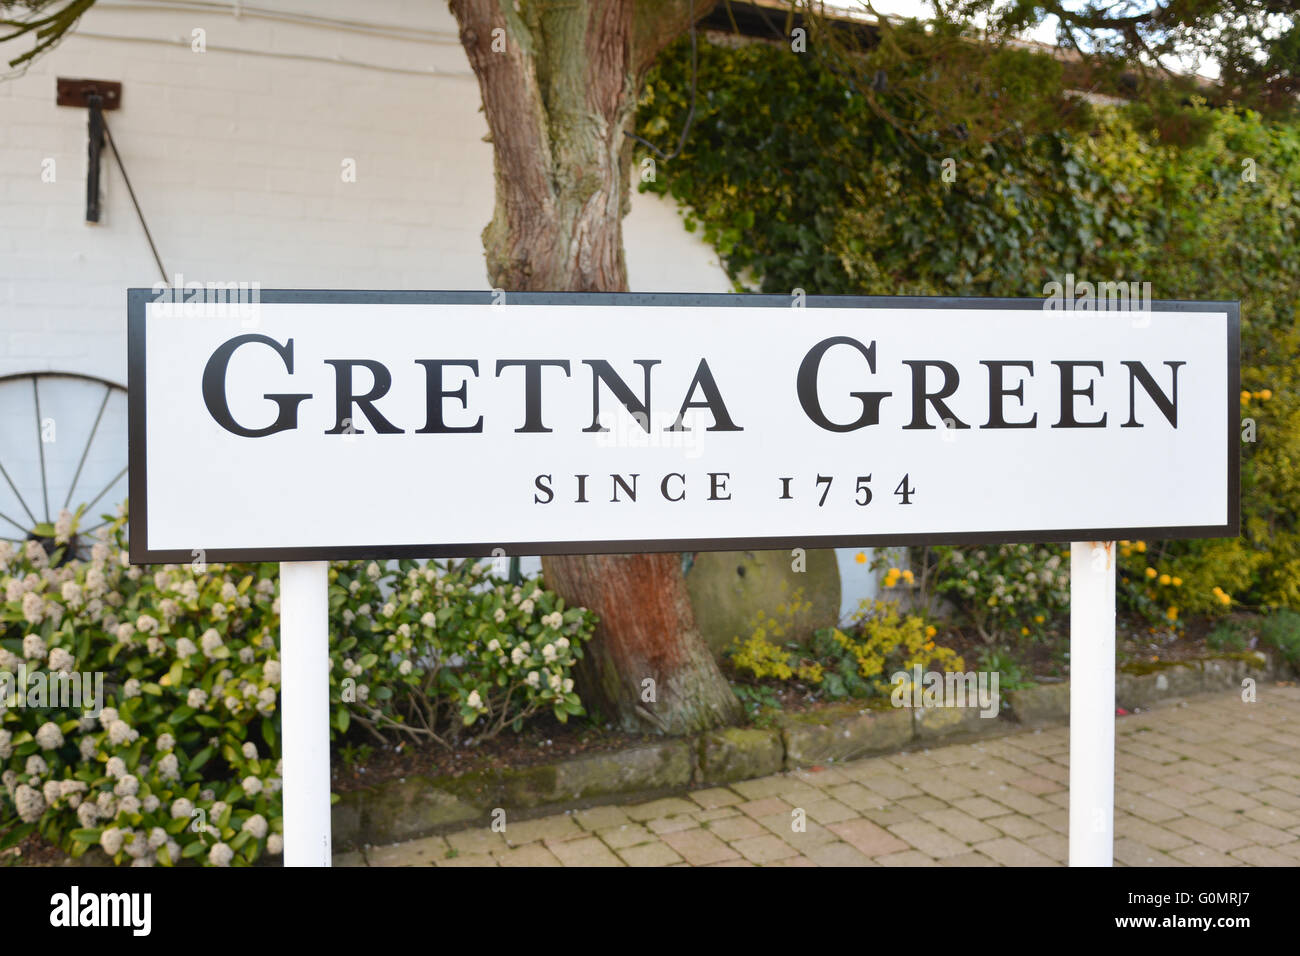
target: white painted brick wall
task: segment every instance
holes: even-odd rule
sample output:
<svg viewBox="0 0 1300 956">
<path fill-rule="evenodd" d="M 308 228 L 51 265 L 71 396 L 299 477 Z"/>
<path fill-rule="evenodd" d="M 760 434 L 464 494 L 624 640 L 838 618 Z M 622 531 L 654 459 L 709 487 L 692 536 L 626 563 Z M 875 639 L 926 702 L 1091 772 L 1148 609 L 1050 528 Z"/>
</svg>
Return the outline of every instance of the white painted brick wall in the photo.
<svg viewBox="0 0 1300 956">
<path fill-rule="evenodd" d="M 63 43 L 18 79 L 0 83 L 0 375 L 57 368 L 125 382 L 125 288 L 151 285 L 160 279 L 116 164 L 105 156 L 102 223 L 85 225 L 86 111 L 54 105 L 56 76 L 121 80 L 124 106 L 106 116 L 168 272 L 203 281 L 258 281 L 264 287 L 479 289 L 488 287 L 480 236 L 492 212 L 492 157 L 477 89 L 445 5 L 424 0 L 329 0 L 259 0 L 258 9 L 389 24 L 422 31 L 418 42 L 229 13 L 102 0 Z M 728 291 L 728 284 L 712 250 L 682 228 L 675 208 L 653 197 L 636 195 L 625 228 L 631 285 L 637 290 Z M 344 158 L 356 159 L 357 182 L 344 184 L 340 175 Z M 207 53 L 190 50 L 193 29 L 206 30 Z M 303 56 L 363 62 L 384 70 L 294 58 Z M 41 182 L 42 160 L 55 160 L 57 182 Z M 8 60 L 22 41 L 0 51 Z"/>
</svg>

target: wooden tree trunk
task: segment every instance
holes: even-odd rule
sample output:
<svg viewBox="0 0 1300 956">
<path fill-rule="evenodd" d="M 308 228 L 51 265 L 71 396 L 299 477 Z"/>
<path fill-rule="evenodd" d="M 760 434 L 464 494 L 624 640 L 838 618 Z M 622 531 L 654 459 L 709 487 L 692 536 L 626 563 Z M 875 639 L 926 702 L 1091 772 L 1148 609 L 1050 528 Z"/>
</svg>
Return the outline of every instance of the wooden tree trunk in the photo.
<svg viewBox="0 0 1300 956">
<path fill-rule="evenodd" d="M 463 45 L 479 83 L 494 151 L 495 205 L 493 218 L 483 233 L 489 276 L 495 287 L 510 291 L 627 291 L 621 220 L 628 208 L 632 152 L 631 132 L 641 78 L 659 50 L 714 4 L 708 0 L 450 0 Z M 742 711 L 696 628 L 680 563 L 675 554 L 550 557 L 542 561 L 546 580 L 568 603 L 588 607 L 602 619 L 577 677 L 584 702 L 624 729 L 686 734 L 738 720 Z"/>
<path fill-rule="evenodd" d="M 697 631 L 678 553 L 557 557 L 543 559 L 547 583 L 562 595 L 581 595 L 585 604 L 600 613 L 601 625 L 578 672 L 583 700 L 628 730 L 656 730 L 670 734 L 686 734 L 736 721 L 740 713 L 738 701 L 719 672 L 708 646 Z"/>
</svg>

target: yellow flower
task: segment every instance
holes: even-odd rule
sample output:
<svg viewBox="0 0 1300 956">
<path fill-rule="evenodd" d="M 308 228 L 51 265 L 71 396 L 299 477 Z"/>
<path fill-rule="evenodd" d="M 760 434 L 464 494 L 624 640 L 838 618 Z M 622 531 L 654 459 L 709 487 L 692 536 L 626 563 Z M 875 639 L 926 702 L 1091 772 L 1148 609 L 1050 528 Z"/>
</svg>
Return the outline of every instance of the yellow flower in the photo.
<svg viewBox="0 0 1300 956">
<path fill-rule="evenodd" d="M 1183 583 L 1181 577 L 1174 576 L 1172 579 L 1172 584 L 1176 587 L 1180 587 Z"/>
<path fill-rule="evenodd" d="M 1171 576 L 1167 574 L 1161 574 L 1158 580 L 1160 585 L 1169 585 L 1172 580 Z"/>
<path fill-rule="evenodd" d="M 1128 540 L 1121 540 L 1119 545 L 1126 547 L 1131 545 L 1131 542 Z"/>
<path fill-rule="evenodd" d="M 1034 619 L 1037 624 L 1041 624 L 1045 623 L 1045 616 L 1040 614 L 1041 615 L 1036 615 Z"/>
<path fill-rule="evenodd" d="M 1126 558 L 1130 557 L 1132 553 L 1132 549 L 1129 547 L 1121 547 L 1120 551 L 1121 557 Z"/>
<path fill-rule="evenodd" d="M 819 684 L 822 682 L 824 676 L 821 664 L 815 662 L 810 664 L 801 664 L 796 671 L 796 676 L 810 683 Z"/>
<path fill-rule="evenodd" d="M 937 628 L 932 625 L 928 625 L 925 632 L 927 637 L 933 637 L 937 635 Z"/>
<path fill-rule="evenodd" d="M 913 572 L 909 569 L 902 572 L 902 576 L 905 582 L 911 585 L 914 581 L 914 576 Z"/>
<path fill-rule="evenodd" d="M 1068 549 L 1066 549 L 1063 556 L 1068 559 L 1071 555 L 1071 551 Z"/>
<path fill-rule="evenodd" d="M 1146 577 L 1149 579 L 1153 579 L 1157 577 L 1157 573 L 1155 569 L 1148 566 L 1145 570 Z"/>
<path fill-rule="evenodd" d="M 1030 634 L 1028 627 L 1022 626 L 1021 631 L 1021 636 L 1026 636 Z"/>
<path fill-rule="evenodd" d="M 1251 397 L 1251 392 L 1243 390 L 1240 395 L 1240 399 L 1242 404 L 1249 404 Z"/>
<path fill-rule="evenodd" d="M 1137 541 L 1134 545 L 1135 550 L 1141 553 L 1145 553 L 1147 549 L 1146 543 L 1143 541 Z"/>
<path fill-rule="evenodd" d="M 1168 619 L 1172 621 L 1177 619 L 1178 613 L 1178 607 L 1171 607 L 1167 611 L 1166 615 Z"/>
<path fill-rule="evenodd" d="M 864 552 L 858 552 L 855 557 L 856 563 L 861 564 L 865 564 L 867 559 Z"/>
<path fill-rule="evenodd" d="M 1259 398 L 1263 400 L 1268 400 L 1272 398 L 1272 393 L 1270 389 L 1262 389 L 1258 394 Z"/>
</svg>

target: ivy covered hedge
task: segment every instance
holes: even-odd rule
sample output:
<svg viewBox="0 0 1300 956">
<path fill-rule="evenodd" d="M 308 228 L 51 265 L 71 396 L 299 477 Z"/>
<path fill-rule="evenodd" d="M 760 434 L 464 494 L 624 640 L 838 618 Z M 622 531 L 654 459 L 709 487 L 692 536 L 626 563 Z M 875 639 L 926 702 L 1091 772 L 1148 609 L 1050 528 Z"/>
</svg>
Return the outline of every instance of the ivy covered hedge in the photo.
<svg viewBox="0 0 1300 956">
<path fill-rule="evenodd" d="M 696 115 L 682 155 L 659 166 L 641 189 L 672 196 L 686 207 L 686 227 L 699 230 L 717 250 L 737 288 L 782 293 L 1043 296 L 1045 285 L 1073 273 L 1078 280 L 1150 283 L 1153 299 L 1241 299 L 1243 326 L 1243 416 L 1255 424 L 1243 444 L 1243 531 L 1241 539 L 1167 543 L 1158 549 L 1192 580 L 1224 586 L 1230 605 L 1212 592 L 1185 595 L 1189 609 L 1224 609 L 1231 605 L 1300 607 L 1300 377 L 1300 339 L 1294 330 L 1300 315 L 1300 127 L 1245 111 L 1215 110 L 1193 103 L 1182 110 L 1182 136 L 1175 136 L 1143 105 L 1097 108 L 1080 103 L 1067 128 L 966 139 L 929 132 L 910 133 L 885 119 L 816 56 L 760 43 L 734 47 L 700 44 Z M 690 50 L 681 43 L 663 55 L 648 80 L 637 131 L 651 142 L 668 142 L 683 127 L 690 98 Z M 1060 98 L 1059 73 L 1040 57 L 1032 68 L 1040 85 L 1004 82 L 1005 97 Z M 907 104 L 884 90 L 876 98 L 890 113 L 906 114 Z M 1008 77 L 1026 74 L 1035 58 L 1028 53 Z"/>
</svg>

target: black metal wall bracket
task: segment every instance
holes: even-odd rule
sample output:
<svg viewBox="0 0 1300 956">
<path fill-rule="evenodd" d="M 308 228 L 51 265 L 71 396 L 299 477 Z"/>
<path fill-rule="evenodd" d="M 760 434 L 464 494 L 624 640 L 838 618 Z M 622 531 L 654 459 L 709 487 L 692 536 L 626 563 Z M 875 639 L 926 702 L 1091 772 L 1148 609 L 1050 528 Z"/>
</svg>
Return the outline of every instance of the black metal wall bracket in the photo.
<svg viewBox="0 0 1300 956">
<path fill-rule="evenodd" d="M 105 129 L 102 111 L 119 109 L 122 97 L 122 86 L 120 82 L 98 80 L 57 78 L 56 105 L 85 108 L 89 110 L 88 125 L 89 141 L 88 150 L 87 193 L 85 221 L 95 223 L 100 221 L 100 159 L 104 143 Z"/>
</svg>

